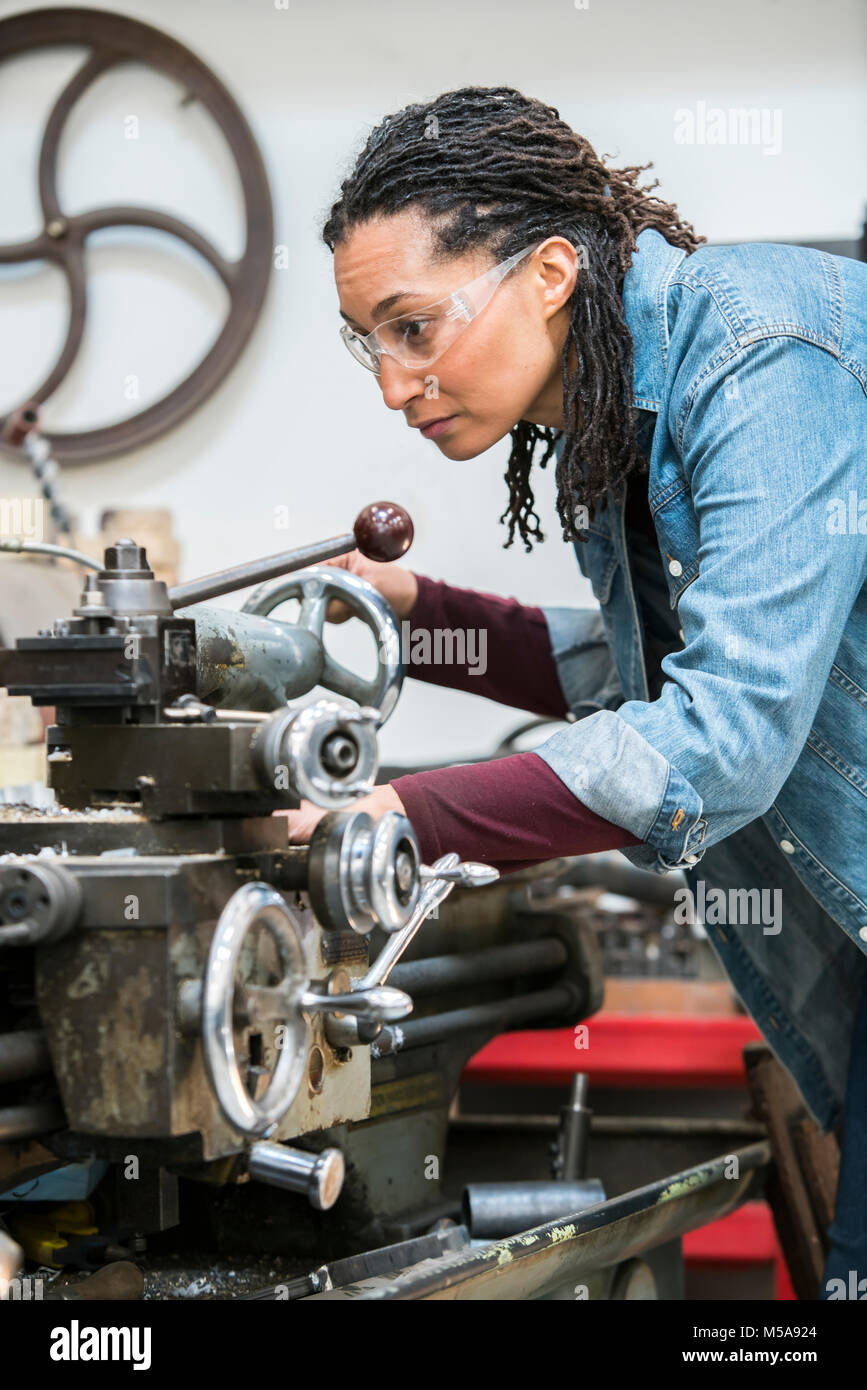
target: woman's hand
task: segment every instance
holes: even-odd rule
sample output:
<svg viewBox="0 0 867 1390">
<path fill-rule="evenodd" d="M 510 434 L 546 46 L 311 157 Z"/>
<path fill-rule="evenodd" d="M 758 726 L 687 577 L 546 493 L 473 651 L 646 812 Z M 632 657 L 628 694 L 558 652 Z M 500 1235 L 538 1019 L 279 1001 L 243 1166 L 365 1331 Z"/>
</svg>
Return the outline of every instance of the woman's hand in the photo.
<svg viewBox="0 0 867 1390">
<path fill-rule="evenodd" d="M 299 810 L 278 811 L 273 814 L 287 817 L 288 826 L 288 842 L 294 846 L 308 843 L 317 824 L 326 813 L 326 809 L 303 799 Z M 375 788 L 371 794 L 353 801 L 346 809 L 366 811 L 374 822 L 378 821 L 386 812 L 394 810 L 405 816 L 405 809 L 400 799 L 390 784 L 384 784 Z"/>
<path fill-rule="evenodd" d="M 415 576 L 410 569 L 391 562 L 386 563 L 370 560 L 357 549 L 318 563 L 330 565 L 347 570 L 372 584 L 389 603 L 399 621 L 409 618 L 417 598 L 418 586 Z M 339 599 L 330 599 L 326 611 L 326 621 L 341 623 L 355 615 L 355 611 Z"/>
</svg>

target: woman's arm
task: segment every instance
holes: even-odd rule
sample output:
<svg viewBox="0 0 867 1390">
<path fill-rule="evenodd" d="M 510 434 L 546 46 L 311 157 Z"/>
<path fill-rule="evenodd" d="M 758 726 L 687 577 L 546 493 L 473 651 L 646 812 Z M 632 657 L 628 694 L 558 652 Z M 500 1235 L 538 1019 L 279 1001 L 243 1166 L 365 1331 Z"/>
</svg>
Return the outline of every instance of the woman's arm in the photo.
<svg viewBox="0 0 867 1390">
<path fill-rule="evenodd" d="M 403 643 L 407 674 L 420 681 L 477 694 L 512 707 L 555 718 L 564 718 L 569 710 L 559 681 L 546 622 L 541 609 L 517 601 L 452 585 L 417 574 L 418 595 L 409 618 L 408 640 Z"/>
<path fill-rule="evenodd" d="M 478 764 L 461 765 L 406 775 L 377 786 L 372 793 L 353 803 L 353 809 L 366 812 L 375 822 L 392 810 L 409 817 L 416 832 L 423 862 L 431 865 L 443 854 L 454 850 L 462 860 L 484 861 L 506 874 L 553 859 L 633 846 L 641 844 L 629 831 L 602 819 L 577 800 L 545 762 L 531 751 Z M 288 842 L 295 845 L 307 843 L 326 810 L 302 799 L 300 809 L 273 813 L 286 817 Z"/>
<path fill-rule="evenodd" d="M 595 815 L 574 796 L 547 764 L 532 751 L 481 763 L 461 765 L 402 776 L 391 782 L 417 834 L 424 863 L 430 864 L 447 851 L 456 851 L 460 857 L 493 865 L 505 874 L 561 856 L 571 856 L 636 845 L 641 842 L 629 832 Z"/>
<path fill-rule="evenodd" d="M 409 638 L 404 655 L 408 662 L 407 673 L 419 680 L 480 695 L 509 706 L 554 718 L 565 718 L 570 711 L 579 715 L 622 703 L 622 696 L 599 609 L 527 606 L 517 600 L 462 588 L 416 574 L 417 597 L 409 618 Z M 463 660 L 443 661 L 441 657 L 460 653 L 463 642 Z"/>
</svg>

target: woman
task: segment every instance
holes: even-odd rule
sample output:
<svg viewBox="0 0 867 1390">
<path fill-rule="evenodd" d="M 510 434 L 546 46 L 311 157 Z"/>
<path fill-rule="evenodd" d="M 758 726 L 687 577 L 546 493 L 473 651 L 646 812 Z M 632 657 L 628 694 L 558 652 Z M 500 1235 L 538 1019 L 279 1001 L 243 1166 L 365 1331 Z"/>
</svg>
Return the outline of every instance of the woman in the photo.
<svg viewBox="0 0 867 1390">
<path fill-rule="evenodd" d="M 707 248 L 674 208 L 639 185 L 640 168 L 609 169 L 553 109 L 509 89 L 472 88 L 388 116 L 372 133 L 326 222 L 347 346 L 376 376 L 384 401 L 453 461 L 473 459 L 510 434 L 508 538 L 542 539 L 529 478 L 538 445 L 541 467 L 555 454 L 558 516 L 600 608 L 534 607 L 453 587 L 352 553 L 335 561 L 372 581 L 413 628 L 481 628 L 487 631 L 488 667 L 482 678 L 452 666 L 410 667 L 410 674 L 572 722 L 529 754 L 401 777 L 356 804 L 376 817 L 393 808 L 411 817 L 427 863 L 448 848 L 508 871 L 561 854 L 620 847 L 635 864 L 656 870 L 682 869 L 733 984 L 824 1130 L 840 1126 L 846 1097 L 842 1169 L 822 1297 L 851 1296 L 852 1278 L 867 1297 L 867 868 L 864 801 L 867 790 L 867 521 L 862 500 L 867 409 L 867 271 L 855 261 L 783 245 Z M 322 811 L 306 803 L 289 817 L 292 842 L 306 842 Z"/>
</svg>

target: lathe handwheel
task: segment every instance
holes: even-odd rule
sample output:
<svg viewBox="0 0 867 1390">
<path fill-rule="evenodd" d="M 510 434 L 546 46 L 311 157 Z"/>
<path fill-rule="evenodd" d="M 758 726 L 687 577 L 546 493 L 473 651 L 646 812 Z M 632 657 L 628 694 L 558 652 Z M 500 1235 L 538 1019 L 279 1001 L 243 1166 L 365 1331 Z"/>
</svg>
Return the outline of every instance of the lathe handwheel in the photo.
<svg viewBox="0 0 867 1390">
<path fill-rule="evenodd" d="M 365 936 L 377 925 L 390 934 L 402 929 L 413 913 L 420 895 L 419 874 L 421 855 L 414 829 L 407 818 L 394 811 L 387 812 L 375 823 L 366 811 L 327 812 L 312 832 L 308 854 L 308 889 L 314 913 L 322 924 L 339 931 L 351 930 Z"/>
<path fill-rule="evenodd" d="M 370 706 L 379 710 L 379 727 L 390 716 L 398 700 L 404 675 L 400 652 L 400 630 L 393 610 L 374 586 L 349 571 L 324 565 L 311 567 L 260 585 L 242 605 L 242 611 L 267 616 L 282 603 L 293 598 L 301 600 L 301 608 L 294 626 L 304 628 L 317 638 L 322 648 L 323 662 L 318 684 L 363 706 Z M 375 679 L 366 681 L 334 660 L 324 648 L 323 632 L 328 602 L 335 597 L 348 605 L 373 633 L 377 646 L 379 673 Z"/>
<path fill-rule="evenodd" d="M 205 1064 L 215 1095 L 226 1120 L 240 1132 L 263 1137 L 273 1131 L 294 1100 L 305 1071 L 309 1041 L 308 1025 L 296 1003 L 308 985 L 304 952 L 294 920 L 283 898 L 270 885 L 255 881 L 240 888 L 230 898 L 216 923 L 203 984 L 201 1021 Z M 268 1019 L 284 1025 L 283 1045 L 265 1094 L 257 1100 L 250 1097 L 243 1080 L 235 1046 L 234 1025 L 235 976 L 238 959 L 247 934 L 256 924 L 267 928 L 275 942 L 283 972 L 279 985 L 264 991 L 273 1005 Z"/>
</svg>

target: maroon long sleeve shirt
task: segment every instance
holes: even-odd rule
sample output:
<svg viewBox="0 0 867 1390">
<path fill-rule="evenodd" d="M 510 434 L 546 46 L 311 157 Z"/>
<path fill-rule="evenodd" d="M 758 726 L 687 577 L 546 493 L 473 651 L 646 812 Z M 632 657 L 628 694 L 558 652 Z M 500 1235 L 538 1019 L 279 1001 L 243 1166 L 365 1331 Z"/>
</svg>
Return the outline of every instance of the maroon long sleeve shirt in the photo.
<svg viewBox="0 0 867 1390">
<path fill-rule="evenodd" d="M 588 809 L 535 752 L 525 752 L 494 760 L 404 775 L 391 781 L 417 833 L 424 862 L 430 864 L 446 851 L 456 850 L 462 858 L 488 863 L 507 873 L 558 857 L 626 847 L 641 842 L 629 832 Z M 487 638 L 485 674 L 472 674 L 469 664 L 408 664 L 408 673 L 416 679 L 473 693 L 544 716 L 563 719 L 569 711 L 554 661 L 546 620 L 540 608 L 416 575 L 419 594 L 410 619 L 410 652 L 418 632 L 432 634 L 435 629 L 486 630 Z"/>
</svg>

